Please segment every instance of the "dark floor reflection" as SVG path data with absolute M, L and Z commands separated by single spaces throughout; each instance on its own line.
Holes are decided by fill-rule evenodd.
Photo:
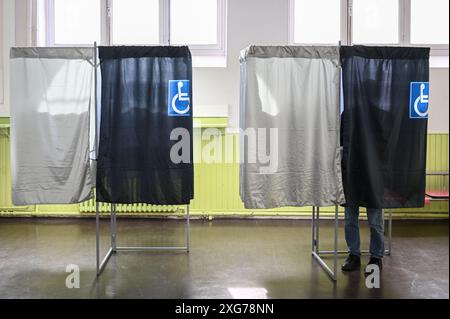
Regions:
M 95 221 L 91 219 L 13 219 L 1 218 L 0 223 L 0 298 L 240 298 L 423 298 L 449 298 L 449 274 L 448 221 L 394 221 L 393 256 L 385 258 L 380 289 L 367 289 L 363 272 L 347 274 L 339 273 L 337 284 L 333 284 L 311 256 L 310 251 L 311 240 L 310 221 L 292 220 L 237 220 L 191 221 L 191 252 L 119 252 L 112 256 L 102 275 L 97 280 L 95 274 Z M 118 218 L 118 245 L 134 246 L 139 245 L 182 245 L 185 239 L 184 222 L 174 220 L 130 219 Z M 80 289 L 68 289 L 65 285 L 67 264 L 77 264 L 80 269 Z M 332 248 L 332 224 L 324 221 L 321 225 L 321 245 L 323 249 Z M 108 234 L 109 224 L 106 219 L 102 224 L 102 250 L 106 251 L 110 242 Z M 363 221 L 362 243 L 367 246 L 368 230 Z M 343 235 L 341 229 L 340 245 L 343 249 Z

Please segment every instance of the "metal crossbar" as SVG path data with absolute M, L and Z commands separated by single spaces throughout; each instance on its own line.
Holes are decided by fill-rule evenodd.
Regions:
M 100 261 L 100 222 L 99 203 L 96 203 L 96 273 L 98 278 L 106 266 L 111 256 L 119 251 L 170 251 L 174 250 L 181 251 L 185 251 L 189 254 L 190 246 L 190 208 L 188 204 L 186 207 L 186 239 L 185 246 L 143 246 L 139 247 L 117 246 L 117 220 L 116 205 L 114 204 L 111 205 L 111 218 L 110 222 L 111 236 L 111 243 L 109 248 L 105 256 Z

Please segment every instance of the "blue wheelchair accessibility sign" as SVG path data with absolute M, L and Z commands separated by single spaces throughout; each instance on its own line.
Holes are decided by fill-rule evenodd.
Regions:
M 169 80 L 168 89 L 169 93 L 168 100 L 168 116 L 190 116 L 191 104 L 190 106 L 191 101 L 190 96 L 190 80 Z
M 410 82 L 410 119 L 428 119 L 429 90 L 429 82 Z

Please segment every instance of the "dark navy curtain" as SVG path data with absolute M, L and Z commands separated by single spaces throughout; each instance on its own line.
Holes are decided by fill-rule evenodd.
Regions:
M 96 190 L 97 201 L 112 203 L 142 203 L 166 205 L 188 204 L 193 197 L 192 124 L 192 64 L 190 50 L 186 47 L 130 47 L 99 47 L 99 56 L 101 64 L 101 116 L 99 138 Z M 170 154 L 175 155 L 175 162 Z
M 344 110 L 342 116 L 342 141 L 343 145 L 342 168 L 344 189 L 347 205 L 379 208 L 424 207 L 425 185 L 428 91 L 429 69 L 429 48 L 379 47 L 353 46 L 351 47 L 342 47 L 340 52 L 342 67 Z

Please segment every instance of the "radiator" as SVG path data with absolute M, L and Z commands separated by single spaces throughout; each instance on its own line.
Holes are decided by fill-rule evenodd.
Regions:
M 213 163 L 209 164 L 200 162 L 195 164 L 194 168 L 195 180 L 195 197 L 191 204 L 191 211 L 214 216 L 214 212 L 226 212 L 250 215 L 259 213 L 244 209 L 239 197 L 239 163 Z M 11 199 L 10 158 L 9 133 L 9 127 L 3 124 L 0 128 L 0 211 L 9 212 L 29 211 L 38 215 L 49 211 L 58 212 L 90 213 L 95 212 L 95 200 L 90 200 L 78 205 L 54 205 L 17 207 L 12 204 Z M 433 133 L 428 135 L 427 158 L 427 172 L 448 172 L 449 160 L 449 143 L 448 134 Z M 123 213 L 172 213 L 179 212 L 184 206 L 164 206 L 140 204 L 125 205 L 121 204 L 117 206 L 117 211 Z M 448 202 L 435 202 L 421 209 L 395 210 L 401 213 L 441 213 L 448 212 Z M 310 207 L 303 208 L 287 208 L 267 210 L 267 214 L 279 215 L 285 213 L 310 212 Z M 442 178 L 438 176 L 427 176 L 427 189 L 439 189 L 442 184 Z M 201 142 L 199 136 L 194 135 L 194 149 L 201 149 Z M 100 203 L 100 212 L 109 212 L 111 205 Z M 233 150 L 237 152 L 237 146 Z

